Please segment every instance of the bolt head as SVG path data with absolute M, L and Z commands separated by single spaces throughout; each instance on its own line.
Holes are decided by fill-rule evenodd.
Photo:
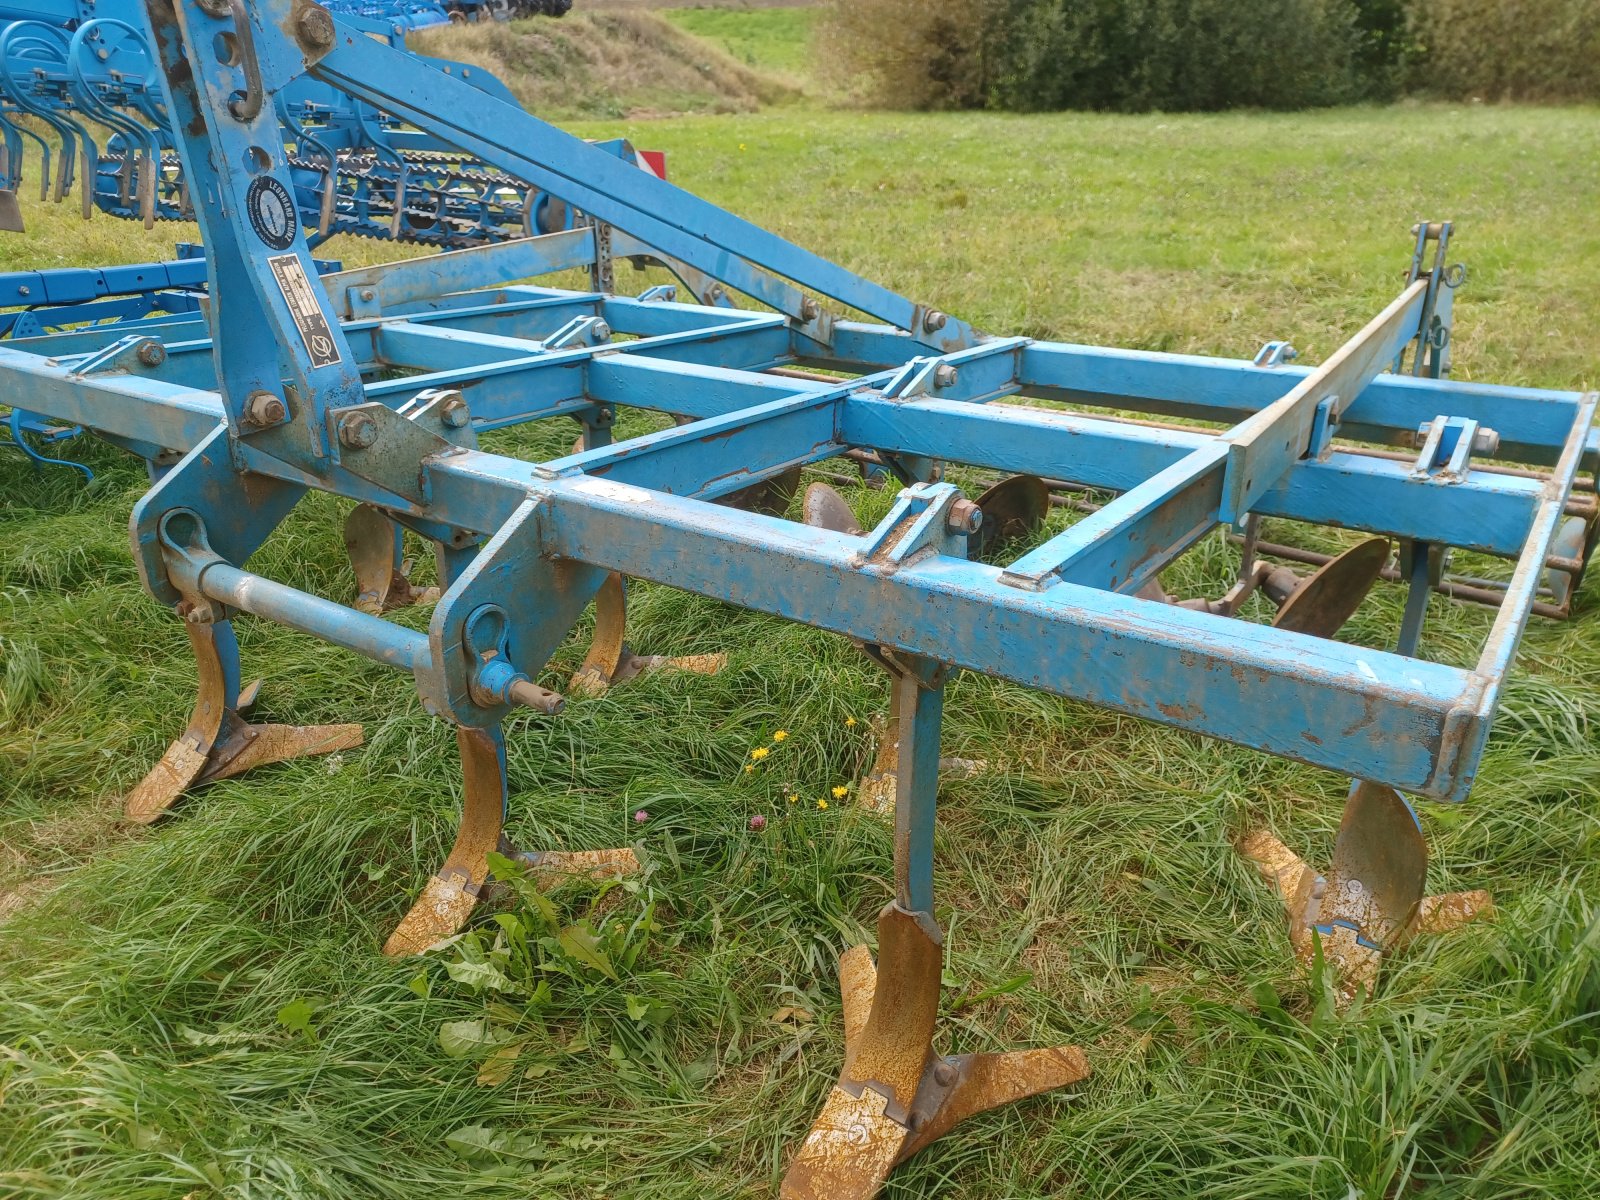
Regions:
M 947 363 L 936 368 L 934 381 L 937 388 L 948 388 L 954 386 L 958 380 L 959 376 L 957 368 Z
M 807 296 L 802 302 L 801 309 L 801 318 L 808 322 L 816 320 L 820 314 L 820 307 L 816 300 Z
M 935 1066 L 933 1074 L 935 1083 L 942 1087 L 949 1087 L 956 1081 L 958 1074 L 957 1068 L 952 1064 L 946 1061 L 941 1061 Z
M 340 419 L 338 429 L 340 442 L 345 448 L 358 450 L 369 448 L 376 442 L 378 435 L 378 425 L 370 414 L 364 412 L 348 413 Z
M 612 333 L 611 327 L 605 321 L 598 321 L 592 327 L 592 335 L 596 343 L 608 341 Z
M 974 534 L 981 526 L 983 518 L 982 511 L 976 503 L 966 498 L 959 498 L 951 505 L 947 517 L 947 526 L 952 533 Z
M 143 365 L 153 367 L 161 365 L 167 357 L 167 352 L 161 343 L 153 340 L 149 340 L 140 344 L 137 354 L 138 361 Z
M 370 303 L 375 299 L 375 293 L 374 289 L 368 288 L 360 290 L 360 298 L 363 302 Z
M 247 399 L 245 409 L 246 420 L 253 425 L 264 427 L 279 424 L 287 418 L 287 408 L 282 398 L 270 392 L 258 391 L 251 394 Z
M 463 399 L 458 396 L 444 402 L 440 410 L 440 417 L 443 424 L 448 428 L 459 429 L 466 427 L 470 420 L 470 412 L 466 403 Z
M 303 49 L 320 51 L 329 49 L 333 44 L 335 36 L 335 27 L 331 16 L 326 10 L 318 6 L 310 6 L 303 10 L 297 22 L 297 37 Z
M 923 324 L 926 332 L 937 332 L 945 326 L 948 319 L 946 314 L 937 310 L 930 310 L 925 316 Z

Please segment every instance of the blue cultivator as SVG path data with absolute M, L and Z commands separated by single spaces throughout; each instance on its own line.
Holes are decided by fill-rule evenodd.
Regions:
M 154 66 L 140 0 L 36 0 L 27 8 L 0 3 L 0 230 L 23 230 L 18 196 L 25 146 L 33 142 L 39 155 L 41 198 L 60 202 L 77 187 L 85 219 L 96 210 L 151 226 L 158 220 L 193 220 L 193 202 L 173 138 L 161 88 L 153 83 Z M 401 130 L 384 112 L 329 85 L 300 75 L 275 90 L 273 108 L 283 128 L 290 192 L 303 225 L 315 230 L 313 244 L 339 232 L 456 248 L 571 227 L 572 211 L 529 184 L 414 130 Z M 391 2 L 346 4 L 339 16 L 345 27 L 401 45 L 413 30 L 491 12 L 486 3 Z M 446 60 L 421 60 L 457 75 L 497 101 L 514 102 L 506 87 L 490 73 Z M 634 156 L 627 144 L 616 140 L 605 147 L 620 157 Z M 227 12 L 229 0 L 217 0 L 213 7 Z M 243 44 L 226 52 L 244 55 Z
M 208 310 L 19 339 L 0 345 L 2 393 L 57 423 L 81 425 L 145 455 L 159 479 L 132 514 L 133 549 L 147 590 L 185 624 L 197 662 L 200 695 L 187 729 L 127 800 L 130 819 L 152 821 L 195 786 L 264 763 L 354 743 L 356 728 L 255 726 L 242 717 L 236 617 L 271 620 L 411 674 L 428 711 L 456 725 L 466 787 L 459 839 L 385 948 L 408 955 L 460 929 L 483 894 L 507 803 L 503 719 L 519 705 L 558 715 L 562 697 L 532 683 L 592 600 L 602 628 L 579 688 L 610 685 L 640 663 L 621 643 L 626 577 L 641 578 L 834 631 L 851 639 L 893 676 L 894 717 L 883 764 L 895 821 L 894 898 L 880 916 L 877 965 L 861 947 L 843 956 L 846 1051 L 841 1075 L 782 1183 L 790 1199 L 872 1196 L 893 1167 L 970 1114 L 1080 1079 L 1089 1068 L 1076 1048 L 946 1057 L 934 1049 L 942 934 L 934 916 L 933 859 L 941 710 L 950 670 L 970 669 L 1330 770 L 1355 780 L 1332 870 L 1322 879 L 1271 838 L 1249 843 L 1290 902 L 1297 945 L 1319 948 L 1353 988 L 1370 986 L 1379 956 L 1415 931 L 1470 914 L 1473 899 L 1424 900 L 1426 851 L 1402 792 L 1448 802 L 1466 799 L 1521 635 L 1550 570 L 1582 567 L 1557 549 L 1575 517 L 1586 542 L 1594 505 L 1573 484 L 1596 465 L 1595 395 L 1452 383 L 1443 374 L 1451 284 L 1442 225 L 1418 229 L 1416 272 L 1393 302 L 1318 368 L 1156 354 L 983 335 L 958 318 L 891 292 L 730 215 L 338 20 L 308 0 L 148 0 L 181 162 L 205 237 Z M 301 223 L 282 221 L 296 185 L 271 105 L 303 73 L 587 214 L 573 229 L 318 279 Z M 309 490 L 341 495 L 433 543 L 442 585 L 426 634 L 252 573 L 244 565 Z M 1468 670 L 1417 655 L 1427 603 L 1451 546 L 1514 563 L 1481 658 Z M 866 456 L 905 483 L 886 518 L 866 529 L 839 497 L 812 489 L 803 522 L 720 503 L 834 458 Z M 1238 585 L 1220 600 L 1171 598 L 1159 573 L 1204 537 L 1230 524 L 1245 538 Z M 1370 539 L 1307 578 L 1260 563 L 1262 518 L 1338 526 Z M 1393 541 L 1410 599 L 1394 649 L 1345 644 L 1328 636 L 1389 566 Z M 478 449 L 481 431 L 553 417 L 576 419 L 584 432 L 574 453 L 536 464 Z M 619 256 L 664 263 L 699 301 L 617 295 L 611 266 Z M 983 532 L 1028 529 L 1068 485 L 1089 514 L 1016 558 Z M 970 500 L 941 476 L 946 460 L 1029 477 Z M 610 432 L 621 405 L 672 413 L 685 423 L 614 445 Z M 530 853 L 548 870 L 628 869 L 631 852 Z M 577 266 L 592 271 L 591 290 L 559 290 L 518 281 Z M 1279 605 L 1272 625 L 1236 616 L 1255 589 Z M 1181 427 L 1088 412 L 1095 409 L 1185 418 Z M 1095 508 L 1081 489 L 1115 494 Z

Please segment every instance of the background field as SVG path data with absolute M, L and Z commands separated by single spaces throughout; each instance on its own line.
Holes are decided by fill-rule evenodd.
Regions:
M 183 725 L 194 686 L 181 629 L 142 594 L 127 553 L 126 516 L 145 481 L 128 459 L 80 441 L 99 478 L 27 470 L 8 451 L 0 480 L 0 1196 L 93 1198 L 768 1197 L 841 1061 L 835 953 L 867 935 L 888 891 L 889 831 L 852 802 L 815 804 L 859 773 L 886 686 L 841 639 L 657 589 L 639 589 L 634 642 L 656 654 L 730 650 L 731 669 L 717 679 L 659 676 L 511 727 L 512 838 L 524 846 L 641 845 L 660 930 L 623 982 L 557 986 L 539 1013 L 499 1010 L 433 964 L 390 964 L 375 950 L 450 843 L 458 785 L 451 735 L 422 714 L 407 681 L 262 622 L 240 622 L 247 672 L 265 675 L 264 719 L 365 722 L 363 750 L 264 770 L 208 789 L 155 830 L 122 826 L 119 799 Z M 1317 861 L 1328 857 L 1343 795 L 1341 779 L 967 675 L 951 687 L 947 750 L 985 765 L 941 788 L 940 914 L 949 933 L 947 1037 L 954 1050 L 1081 1043 L 1096 1071 L 1081 1087 L 976 1120 L 895 1175 L 888 1196 L 1220 1198 L 1581 1197 L 1600 1192 L 1600 627 L 1592 578 L 1573 622 L 1532 627 L 1471 804 L 1422 813 L 1435 858 L 1430 888 L 1492 887 L 1501 918 L 1407 953 L 1360 1012 L 1330 1021 L 1292 974 L 1280 911 L 1229 847 L 1263 822 Z M 1473 275 L 1457 306 L 1457 377 L 1568 388 L 1596 385 L 1600 294 L 1600 114 L 1593 110 L 1424 107 L 1222 117 L 898 116 L 826 111 L 780 80 L 776 108 L 645 120 L 622 83 L 574 129 L 667 150 L 675 180 L 854 269 L 998 331 L 1242 357 L 1283 336 L 1316 362 L 1396 292 L 1413 220 L 1450 216 Z M 0 241 L 1 268 L 160 258 L 188 229 L 141 230 L 28 204 L 29 234 Z M 313 497 L 255 562 L 263 573 L 338 598 L 350 592 L 333 501 Z M 718 13 L 670 14 L 762 81 L 805 62 L 792 13 L 759 13 L 742 29 Z M 440 1048 L 442 1024 L 520 1019 L 528 1047 L 503 1083 Z M 1444 662 L 1471 662 L 1489 616 L 1435 600 L 1423 649 Z M 1227 579 L 1230 553 L 1213 539 L 1175 571 L 1172 584 L 1195 593 Z M 1400 609 L 1393 589 L 1375 594 L 1343 636 L 1392 643 Z M 505 436 L 500 447 L 549 454 L 572 439 L 566 425 Z M 580 629 L 543 681 L 558 688 L 583 654 Z M 780 728 L 790 736 L 754 777 L 740 768 Z M 386 256 L 387 247 L 352 242 L 329 248 L 352 263 Z M 882 514 L 889 497 L 855 488 L 862 516 Z

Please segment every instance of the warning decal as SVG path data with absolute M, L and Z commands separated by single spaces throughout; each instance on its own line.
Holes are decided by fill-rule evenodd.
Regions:
M 301 336 L 313 369 L 333 365 L 342 361 L 337 342 L 318 302 L 318 298 L 297 254 L 270 256 L 268 261 L 291 316 Z

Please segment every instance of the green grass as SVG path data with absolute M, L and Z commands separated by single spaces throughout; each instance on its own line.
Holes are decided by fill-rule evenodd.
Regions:
M 792 82 L 802 82 L 810 75 L 812 66 L 811 37 L 819 9 L 812 7 L 777 7 L 750 9 L 715 7 L 684 7 L 663 10 L 662 15 L 688 33 L 717 45 L 733 58 L 765 74 L 778 76 Z
M 126 516 L 145 479 L 113 450 L 76 443 L 98 480 L 7 465 L 0 478 L 0 890 L 29 890 L 0 931 L 0 1196 L 93 1198 L 768 1197 L 841 1061 L 834 954 L 867 932 L 888 891 L 889 830 L 849 802 L 818 811 L 813 800 L 859 773 L 886 684 L 841 639 L 659 589 L 638 589 L 634 641 L 654 653 L 730 650 L 731 669 L 717 678 L 659 676 L 511 727 L 512 837 L 525 846 L 642 845 L 658 929 L 620 983 L 557 976 L 542 1007 L 497 1007 L 434 964 L 387 963 L 375 950 L 450 843 L 458 784 L 450 732 L 424 715 L 406 680 L 259 621 L 240 623 L 247 672 L 266 675 L 263 719 L 364 722 L 363 750 L 265 769 L 197 793 L 170 822 L 142 831 L 118 823 L 119 799 L 183 726 L 194 686 L 181 630 L 141 592 L 127 553 Z M 1424 810 L 1433 889 L 1493 888 L 1499 920 L 1415 947 L 1387 971 L 1379 996 L 1343 1022 L 1320 1021 L 1290 966 L 1280 911 L 1229 847 L 1261 822 L 1319 862 L 1332 847 L 1344 782 L 1329 775 L 964 674 L 948 695 L 947 752 L 986 761 L 987 770 L 943 784 L 938 888 L 951 954 L 947 1043 L 958 1050 L 1081 1043 L 1096 1071 L 1083 1086 L 978 1119 L 895 1174 L 890 1197 L 1569 1198 L 1600 1194 L 1600 587 L 1591 578 L 1573 623 L 1532 625 L 1471 803 Z M 996 330 L 1237 356 L 1284 336 L 1317 360 L 1395 293 L 1413 219 L 1452 216 L 1473 276 L 1457 307 L 1458 377 L 1569 387 L 1596 381 L 1600 233 L 1582 219 L 1600 188 L 1600 124 L 1591 110 L 1405 108 L 1286 117 L 909 117 L 811 112 L 584 126 L 668 150 L 677 180 L 856 269 Z M 77 221 L 30 204 L 28 236 L 0 241 L 3 266 L 152 257 L 185 231 Z M 349 594 L 333 500 L 313 496 L 253 564 L 268 575 L 336 597 Z M 507 1082 L 480 1086 L 476 1061 L 442 1052 L 442 1024 L 517 1020 L 522 1055 Z M 1424 650 L 1447 662 L 1470 662 L 1489 614 L 1435 601 Z M 1168 577 L 1189 595 L 1226 580 L 1230 552 L 1213 538 Z M 1381 589 L 1344 635 L 1377 646 L 1393 641 L 1400 599 Z M 565 422 L 497 436 L 496 448 L 549 455 L 573 436 Z M 1025 972 L 1023 989 L 965 1008 L 958 998 Z M 780 727 L 791 736 L 754 777 L 740 767 Z M 581 629 L 552 663 L 552 686 L 582 657 Z M 862 516 L 880 516 L 889 497 L 853 489 Z M 346 243 L 330 251 L 363 262 L 385 247 Z M 810 1024 L 770 1020 L 786 1005 L 812 1014 Z M 632 917 L 645 895 L 604 902 Z

